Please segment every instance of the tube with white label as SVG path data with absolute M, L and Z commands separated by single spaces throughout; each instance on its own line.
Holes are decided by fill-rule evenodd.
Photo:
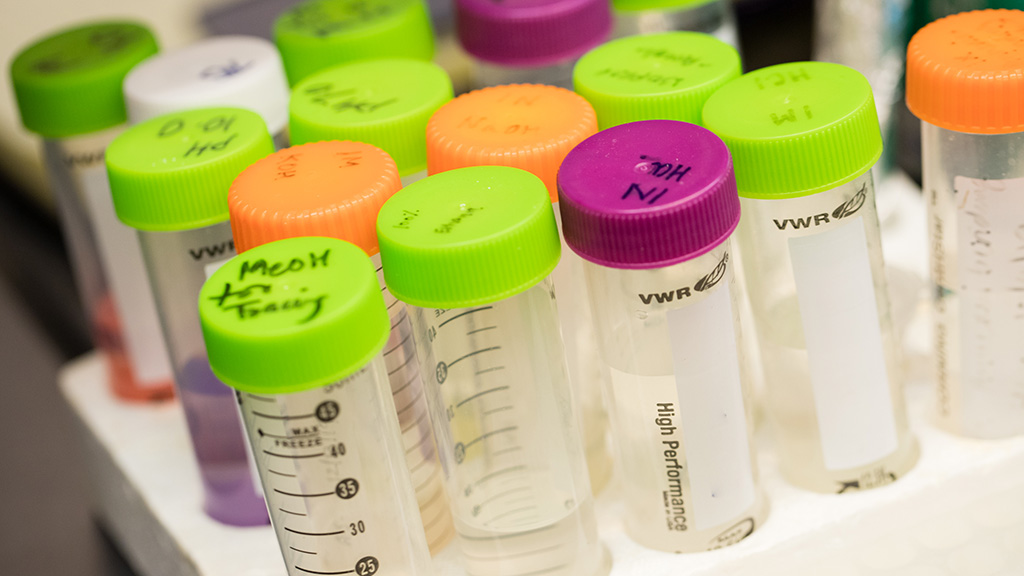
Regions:
M 720 136 L 732 152 L 743 215 L 738 234 L 743 266 L 756 323 L 767 388 L 768 413 L 773 422 L 784 475 L 795 484 L 815 491 L 843 493 L 886 485 L 904 475 L 917 461 L 918 447 L 908 427 L 896 337 L 891 318 L 870 169 L 881 155 L 881 138 L 870 86 L 860 73 L 837 64 L 800 62 L 769 67 L 747 74 L 725 85 L 707 101 L 703 114 L 705 126 Z
M 1024 66 L 1019 56 L 1024 47 L 1024 11 L 990 10 L 957 14 L 928 25 L 916 34 L 908 47 L 907 105 L 922 121 L 923 186 L 928 212 L 929 251 L 935 326 L 935 353 L 933 362 L 938 419 L 944 428 L 966 436 L 993 438 L 1024 434 L 1024 287 L 1024 95 Z
M 616 126 L 587 139 L 569 153 L 560 170 L 558 179 L 564 238 L 582 258 L 603 360 L 610 375 L 613 431 L 627 503 L 625 524 L 628 534 L 641 545 L 669 552 L 694 552 L 720 548 L 741 541 L 764 522 L 768 508 L 759 486 L 753 448 L 733 273 L 732 234 L 739 221 L 740 209 L 729 153 L 722 141 L 700 126 L 672 120 L 650 120 Z
M 262 119 L 256 113 L 236 108 L 210 108 L 160 116 L 130 128 L 109 146 L 106 161 L 117 216 L 138 231 L 172 362 L 176 384 L 182 402 L 204 486 L 204 509 L 214 519 L 233 525 L 266 524 L 267 514 L 246 446 L 233 391 L 212 375 L 202 339 L 196 302 L 200 288 L 217 267 L 235 254 L 230 225 L 227 198 L 231 182 L 246 166 L 273 152 L 273 142 Z
M 126 113 L 120 85 L 130 68 L 158 51 L 155 39 L 147 28 L 128 22 L 104 22 L 61 31 L 25 48 L 11 64 L 11 79 L 25 128 L 44 137 L 44 159 L 80 297 L 91 328 L 93 341 L 107 361 L 112 390 L 120 398 L 134 400 L 166 399 L 173 395 L 171 371 L 136 232 L 118 221 L 113 207 L 103 160 L 106 146 L 124 129 Z
M 289 576 L 403 574 L 411 576 L 430 574 L 430 557 L 420 520 L 382 353 L 390 333 L 388 313 L 370 260 L 358 246 L 333 238 L 307 237 L 280 240 L 259 246 L 230 260 L 211 277 L 197 297 L 203 333 L 213 373 L 234 388 L 267 500 L 268 508 Z
M 290 93 L 281 56 L 272 42 L 258 37 L 236 35 L 211 37 L 177 50 L 151 57 L 137 66 L 125 77 L 123 87 L 129 121 L 134 124 L 175 111 L 207 107 L 237 107 L 257 112 L 263 119 L 278 149 L 288 146 L 288 105 Z

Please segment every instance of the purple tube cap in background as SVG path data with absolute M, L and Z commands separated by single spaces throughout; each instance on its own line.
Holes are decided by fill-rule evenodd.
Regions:
M 610 33 L 612 22 L 608 0 L 456 0 L 456 21 L 459 40 L 466 51 L 484 61 L 516 67 L 538 67 L 548 65 L 579 56 L 605 40 Z
M 700 256 L 727 239 L 739 223 L 740 206 L 730 154 L 725 144 L 709 130 L 693 124 L 670 120 L 649 120 L 620 125 L 604 130 L 583 141 L 567 155 L 558 172 L 559 205 L 565 239 L 570 248 L 584 259 L 603 266 L 624 269 L 648 269 L 664 267 Z

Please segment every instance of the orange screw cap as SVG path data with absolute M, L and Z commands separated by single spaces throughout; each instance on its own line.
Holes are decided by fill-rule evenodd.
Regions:
M 260 245 L 287 238 L 309 236 L 332 237 L 350 242 L 358 246 L 371 256 L 379 252 L 376 230 L 377 215 L 383 203 L 402 187 L 397 165 L 385 151 L 368 144 L 351 141 L 322 141 L 283 149 L 251 165 L 236 178 L 231 187 L 228 199 L 231 225 L 236 249 L 240 253 Z
M 998 134 L 1024 131 L 1024 10 L 983 10 L 956 14 L 930 23 L 915 34 L 908 47 L 906 79 L 906 98 L 909 109 L 920 119 L 943 128 L 967 133 Z
M 428 174 L 434 174 L 462 167 L 493 165 L 515 167 L 531 172 L 543 181 L 553 202 L 557 202 L 556 175 L 559 167 L 570 150 L 597 131 L 596 115 L 591 105 L 584 99 L 570 90 L 546 85 L 523 84 L 491 87 L 464 94 L 442 106 L 431 118 L 427 126 L 427 152 Z

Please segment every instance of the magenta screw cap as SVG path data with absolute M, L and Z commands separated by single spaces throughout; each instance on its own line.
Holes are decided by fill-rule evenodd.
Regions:
M 730 154 L 725 144 L 709 130 L 693 124 L 670 120 L 649 120 L 620 125 L 602 131 L 583 141 L 567 155 L 559 170 L 557 179 L 564 237 L 569 247 L 586 260 L 608 267 L 624 269 L 648 269 L 665 267 L 700 256 L 726 240 L 737 226 L 740 216 L 740 206 Z
M 579 56 L 607 39 L 612 23 L 608 0 L 456 0 L 457 29 L 460 42 L 466 51 L 484 61 L 516 67 L 540 67 Z

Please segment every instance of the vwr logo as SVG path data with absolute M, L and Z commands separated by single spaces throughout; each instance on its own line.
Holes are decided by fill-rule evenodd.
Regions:
M 773 221 L 779 230 L 808 228 L 812 226 L 817 226 L 830 223 L 830 218 L 837 220 L 853 215 L 863 206 L 866 199 L 866 191 L 867 185 L 864 183 L 854 196 L 834 209 L 831 214 L 825 213 L 821 213 L 803 218 L 778 220 L 773 218 Z
M 693 285 L 692 290 L 698 292 L 703 292 L 713 287 L 720 282 L 725 275 L 729 258 L 728 253 L 724 253 L 722 259 L 714 269 Z M 691 295 L 691 287 L 682 287 L 671 291 L 665 292 L 642 294 L 637 294 L 643 304 L 649 305 L 654 301 L 659 304 L 663 304 L 680 300 Z

